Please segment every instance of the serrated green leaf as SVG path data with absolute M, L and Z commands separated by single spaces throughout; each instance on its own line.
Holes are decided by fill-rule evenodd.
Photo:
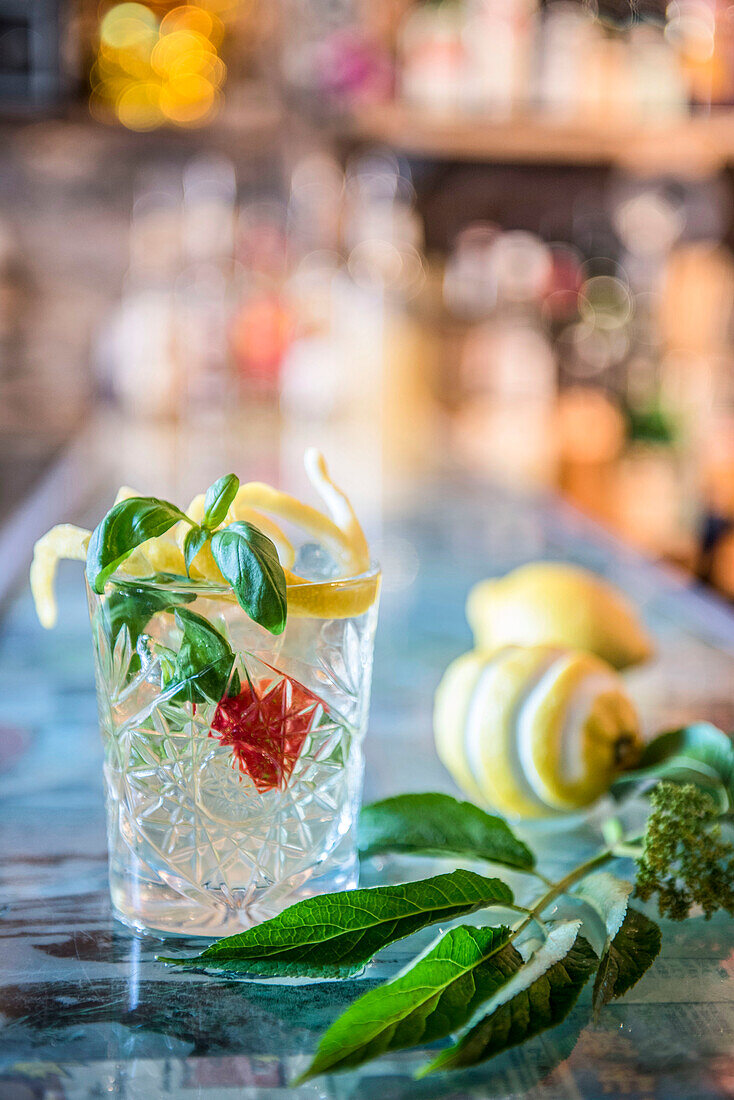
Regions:
M 615 795 L 625 794 L 631 787 L 649 785 L 651 781 L 662 779 L 682 783 L 694 783 L 718 795 L 724 809 L 734 806 L 734 743 L 724 732 L 709 722 L 697 722 L 681 728 L 664 732 L 652 740 L 645 748 L 637 768 L 620 776 L 611 787 Z
M 631 883 L 605 871 L 599 871 L 586 877 L 575 890 L 576 894 L 595 910 L 605 926 L 605 936 L 604 951 L 622 926 L 627 910 L 628 900 L 633 888 Z
M 228 510 L 237 493 L 239 486 L 239 480 L 235 474 L 228 474 L 219 479 L 207 489 L 205 497 L 205 509 L 202 526 L 211 531 L 224 521 Z
M 282 633 L 286 624 L 287 604 L 285 574 L 278 558 L 276 547 L 271 540 L 256 527 L 245 521 L 239 521 L 217 531 L 212 535 L 212 553 L 222 574 L 232 586 L 239 603 L 252 619 L 274 634 Z
M 622 924 L 603 954 L 595 980 L 593 992 L 593 1007 L 596 1015 L 607 1002 L 622 995 L 635 985 L 651 965 L 658 954 L 661 946 L 661 933 L 659 927 L 644 914 L 633 908 L 629 908 Z
M 220 971 L 265 976 L 346 977 L 359 972 L 374 954 L 390 944 L 439 921 L 449 921 L 489 906 L 513 903 L 512 890 L 498 879 L 488 879 L 469 871 L 460 869 L 449 874 L 393 886 L 368 888 L 323 895 L 299 901 L 277 916 L 244 932 L 218 941 L 197 957 L 180 959 L 164 958 L 160 961 L 184 966 L 188 969 Z
M 531 869 L 535 862 L 534 855 L 526 845 L 516 837 L 503 818 L 488 813 L 472 804 L 441 793 L 402 794 L 363 807 L 359 818 L 358 845 L 362 856 L 367 857 L 389 851 L 424 856 L 456 856 L 460 858 L 480 859 L 519 869 Z
M 178 522 L 183 520 L 189 522 L 184 513 L 173 504 L 156 498 L 132 497 L 121 501 L 114 506 L 92 532 L 89 543 L 86 561 L 86 573 L 89 584 L 93 591 L 99 594 L 103 593 L 105 583 L 123 561 L 141 544 L 166 532 Z
M 354 1067 L 390 1051 L 407 1048 L 442 1038 L 466 1024 L 480 1006 L 498 991 L 523 964 L 522 957 L 509 940 L 510 928 L 461 926 L 446 933 L 431 951 L 395 980 L 368 992 L 356 1001 L 342 1014 L 322 1037 L 312 1063 L 296 1083 L 323 1073 Z
M 210 536 L 209 532 L 202 527 L 192 527 L 187 533 L 185 537 L 183 551 L 187 574 L 189 571 L 192 563 Z
M 166 691 L 176 689 L 170 698 L 194 703 L 207 701 L 218 703 L 224 696 L 230 683 L 235 657 L 230 645 L 208 620 L 190 610 L 178 608 L 174 611 L 176 622 L 184 633 L 176 658 L 173 677 L 164 684 Z
M 574 921 L 558 925 L 551 930 L 545 942 L 512 977 L 492 1000 L 488 1014 L 467 1032 L 456 1044 L 444 1051 L 421 1071 L 420 1076 L 434 1072 L 476 1065 L 513 1046 L 517 1045 L 562 1021 L 574 1005 L 582 988 L 595 968 L 598 960 L 590 945 L 578 933 L 580 922 Z

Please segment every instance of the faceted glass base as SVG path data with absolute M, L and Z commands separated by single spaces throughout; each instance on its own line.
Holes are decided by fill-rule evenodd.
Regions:
M 121 874 L 110 869 L 110 886 L 114 915 L 120 921 L 136 931 L 162 937 L 176 936 L 217 938 L 235 934 L 272 917 L 299 900 L 324 893 L 355 888 L 358 884 L 359 866 L 353 836 L 345 837 L 336 851 L 319 866 L 271 887 L 254 891 L 246 897 L 238 898 L 222 888 L 211 888 L 206 903 L 200 898 L 189 900 L 176 888 L 135 876 L 128 865 Z

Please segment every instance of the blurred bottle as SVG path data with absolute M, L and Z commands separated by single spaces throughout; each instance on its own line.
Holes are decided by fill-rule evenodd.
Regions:
M 246 400 L 263 398 L 272 402 L 277 398 L 280 369 L 292 336 L 294 319 L 283 289 L 288 272 L 288 257 L 287 208 L 274 200 L 245 204 L 240 208 L 237 235 L 237 301 L 229 328 L 229 344 L 238 377 L 240 390 Z
M 528 90 L 531 85 L 537 0 L 468 0 L 462 34 L 466 56 L 466 70 L 462 95 L 462 106 L 469 112 L 507 117 L 516 109 L 528 105 Z
M 334 158 L 318 152 L 298 160 L 292 171 L 287 217 L 288 253 L 292 264 L 312 252 L 338 249 L 344 194 L 344 177 L 341 167 Z
M 510 484 L 525 486 L 551 485 L 556 479 L 556 450 L 554 424 L 557 382 L 556 358 L 541 315 L 540 305 L 552 271 L 551 251 L 534 235 L 522 232 L 499 233 L 489 246 L 489 261 L 496 290 L 496 308 L 491 318 L 476 325 L 467 334 L 461 358 L 459 408 L 453 423 L 454 446 L 465 463 Z
M 688 92 L 684 73 L 678 56 L 665 39 L 663 28 L 647 23 L 630 28 L 629 41 L 633 98 L 637 114 L 644 119 L 674 118 L 683 116 L 688 111 Z
M 506 117 L 519 105 L 526 103 L 531 74 L 537 0 L 455 0 L 438 4 L 425 3 L 415 6 L 406 18 L 398 37 L 398 50 L 401 66 L 400 90 L 403 98 L 413 106 L 439 114 L 465 112 Z
M 497 303 L 497 278 L 494 261 L 493 247 L 500 233 L 499 228 L 487 223 L 473 223 L 458 234 L 444 267 L 443 284 L 443 295 L 446 306 L 455 316 L 468 320 L 477 320 L 490 314 Z
M 182 241 L 182 269 L 176 280 L 176 340 L 181 379 L 179 399 L 182 411 L 196 412 L 205 409 L 222 409 L 231 402 L 234 390 L 228 336 L 231 315 L 235 304 L 235 267 L 233 262 L 236 202 L 236 186 L 234 165 L 227 157 L 205 154 L 189 161 L 183 172 Z
M 692 103 L 706 106 L 731 103 L 734 99 L 734 25 L 728 0 L 677 0 L 668 5 L 665 37 L 677 53 Z
M 548 5 L 544 10 L 540 30 L 540 44 L 535 98 L 542 109 L 560 118 L 572 118 L 577 116 L 587 100 L 586 84 L 588 71 L 588 62 L 601 38 L 601 31 L 586 8 L 576 3 L 557 2 Z
M 123 285 L 120 303 L 110 319 L 105 343 L 107 351 L 111 391 L 124 409 L 135 418 L 165 418 L 175 416 L 178 410 L 181 375 L 176 349 L 176 307 L 174 287 L 182 256 L 182 212 L 180 178 L 154 168 L 141 177 L 130 226 L 130 263 Z
M 468 60 L 465 41 L 463 37 L 464 15 L 463 5 L 459 3 L 421 4 L 411 9 L 398 35 L 398 51 L 400 62 L 399 88 L 403 100 L 412 106 L 436 114 L 453 115 L 459 111 L 463 101 L 464 81 Z

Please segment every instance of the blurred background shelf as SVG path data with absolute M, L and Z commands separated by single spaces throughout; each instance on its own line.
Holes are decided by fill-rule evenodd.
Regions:
M 156 438 L 204 433 L 216 477 L 224 430 L 250 434 L 256 424 L 273 436 L 282 469 L 250 472 L 297 487 L 299 452 L 317 439 L 353 486 L 373 481 L 384 499 L 420 473 L 464 472 L 489 487 L 501 483 L 514 493 L 560 494 L 651 557 L 674 562 L 734 598 L 734 18 L 726 0 L 360 0 L 129 0 L 0 1 L 0 520 L 21 508 L 30 488 L 100 409 L 113 411 Z M 132 447 L 141 490 L 175 479 L 176 453 Z
M 355 108 L 353 118 L 345 124 L 345 133 L 353 139 L 385 143 L 410 156 L 441 160 L 462 160 L 495 163 L 552 164 L 587 166 L 617 165 L 644 173 L 677 173 L 690 177 L 716 171 L 734 161 L 734 108 L 666 121 L 662 119 L 650 122 L 566 121 L 523 114 L 500 120 L 468 115 L 436 116 L 405 104 L 393 102 Z

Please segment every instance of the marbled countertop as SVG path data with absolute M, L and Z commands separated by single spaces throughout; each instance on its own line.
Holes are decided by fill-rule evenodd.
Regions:
M 304 1066 L 319 1034 L 349 1001 L 402 964 L 414 948 L 395 944 L 357 981 L 303 985 L 225 981 L 172 972 L 153 961 L 161 942 L 135 936 L 111 919 L 107 890 L 102 778 L 87 614 L 80 567 L 69 563 L 59 569 L 60 626 L 47 634 L 37 625 L 27 589 L 20 590 L 0 625 L 0 984 L 0 1098 L 24 1098 L 297 1096 L 394 1100 L 405 1097 L 525 1097 L 571 1100 L 611 1097 L 720 1099 L 734 1094 L 734 923 L 724 918 L 665 923 L 661 958 L 629 995 L 608 1007 L 597 1025 L 590 1023 L 589 987 L 564 1025 L 464 1075 L 416 1082 L 410 1078 L 426 1053 L 404 1052 L 347 1074 L 288 1090 L 287 1081 Z M 526 501 L 462 481 L 426 486 L 386 520 L 381 538 L 385 585 L 376 655 L 365 792 L 368 799 L 408 790 L 453 789 L 433 751 L 430 716 L 433 691 L 447 662 L 470 645 L 462 605 L 471 582 L 534 557 L 577 560 L 608 575 L 637 599 L 660 644 L 657 660 L 627 677 L 648 731 L 697 717 L 734 729 L 734 617 L 720 603 L 687 590 L 681 580 L 639 560 L 556 504 Z M 571 831 L 534 832 L 533 842 L 557 868 L 577 862 L 596 837 L 593 819 Z M 402 860 L 364 868 L 364 881 L 418 877 L 445 866 Z

